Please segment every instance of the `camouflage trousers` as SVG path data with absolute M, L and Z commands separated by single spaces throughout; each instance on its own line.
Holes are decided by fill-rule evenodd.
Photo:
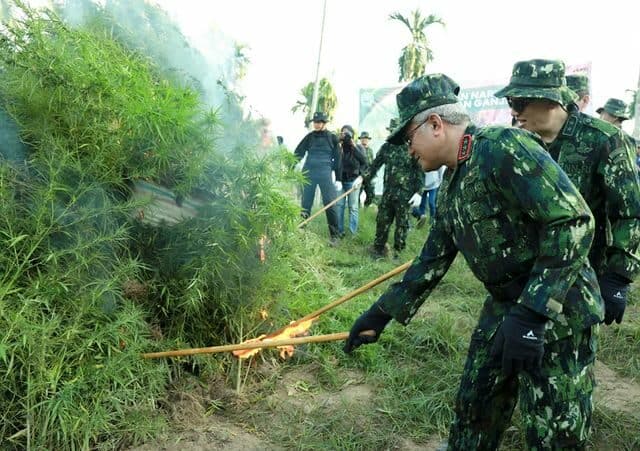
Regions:
M 535 451 L 548 450 L 584 450 L 591 430 L 592 392 L 595 384 L 593 367 L 597 345 L 598 325 L 582 332 L 545 345 L 545 350 L 542 368 L 536 374 L 522 373 L 518 376 L 507 378 L 502 377 L 500 364 L 490 357 L 492 341 L 472 339 L 456 401 L 455 410 L 456 417 L 451 425 L 448 446 L 448 450 L 497 450 L 504 431 L 509 425 L 518 397 L 525 430 L 527 449 Z
M 388 238 L 391 226 L 395 220 L 394 245 L 394 249 L 399 252 L 403 250 L 406 246 L 406 239 L 409 227 L 409 216 L 410 206 L 408 202 L 410 195 L 405 199 L 402 199 L 403 196 L 391 196 L 384 192 L 378 206 L 378 211 L 376 219 L 376 233 L 374 241 L 374 248 L 379 251 L 383 250 Z

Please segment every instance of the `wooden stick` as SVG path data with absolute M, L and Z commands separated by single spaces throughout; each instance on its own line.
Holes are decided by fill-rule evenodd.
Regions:
M 298 225 L 298 229 L 304 226 L 316 217 L 338 202 L 340 200 L 348 195 L 356 189 L 360 189 L 360 186 L 354 186 L 327 204 L 322 208 L 299 224 Z
M 275 332 L 274 335 L 279 333 L 285 329 L 293 327 L 300 323 L 317 317 L 323 313 L 339 305 L 372 288 L 386 280 L 407 269 L 412 264 L 413 260 L 411 260 L 397 267 L 377 278 L 351 292 L 311 313 L 299 319 Z
M 318 342 L 342 340 L 348 338 L 348 332 L 333 334 L 303 337 L 279 340 L 265 341 L 257 341 L 253 342 L 219 346 L 202 348 L 194 348 L 171 351 L 167 351 L 152 353 L 146 353 L 142 355 L 145 359 L 203 354 L 272 347 Z M 412 264 L 413 260 L 399 266 L 331 303 L 303 317 L 284 327 L 270 335 L 276 335 L 288 328 L 294 327 L 301 322 L 314 318 L 327 311 L 368 290 L 384 281 L 405 270 Z M 374 331 L 365 331 L 360 335 L 369 335 L 374 334 Z
M 313 343 L 345 340 L 349 334 L 348 332 L 301 337 L 286 339 L 245 343 L 199 348 L 182 349 L 178 350 L 149 353 L 142 354 L 142 358 L 149 359 L 168 357 L 175 357 L 202 354 L 208 354 L 233 351 L 238 350 L 246 350 L 260 348 L 268 348 L 281 346 L 296 345 L 308 343 Z M 370 335 L 374 331 L 366 331 L 361 334 Z
M 269 336 L 276 336 L 288 329 L 293 328 L 302 323 L 309 320 L 315 320 L 322 314 L 368 290 L 383 282 L 408 268 L 412 264 L 413 260 L 411 260 L 397 267 L 351 292 L 311 313 L 310 313 L 299 319 L 294 321 L 287 325 L 270 334 L 261 340 L 268 339 Z

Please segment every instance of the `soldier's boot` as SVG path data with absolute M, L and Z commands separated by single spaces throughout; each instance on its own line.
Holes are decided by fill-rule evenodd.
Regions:
M 374 245 L 373 245 L 369 248 L 369 252 L 374 259 L 378 259 L 383 258 L 388 256 L 389 252 L 389 247 L 386 243 L 383 248 L 379 248 Z
M 400 259 L 400 255 L 403 249 L 398 249 L 394 248 L 393 256 L 393 260 L 396 261 Z

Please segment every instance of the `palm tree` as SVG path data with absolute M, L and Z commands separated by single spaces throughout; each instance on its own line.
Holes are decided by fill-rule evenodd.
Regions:
M 235 80 L 242 80 L 246 76 L 248 67 L 251 61 L 249 57 L 247 51 L 250 49 L 245 44 L 241 44 L 236 42 L 234 45 L 234 50 L 233 69 L 235 77 Z
M 325 112 L 330 120 L 337 106 L 337 98 L 334 90 L 331 84 L 326 78 L 321 78 L 319 85 L 317 109 L 315 110 Z M 305 87 L 301 89 L 300 94 L 305 100 L 298 100 L 291 110 L 294 113 L 301 109 L 305 114 L 305 127 L 308 127 L 309 123 L 314 112 L 311 109 L 314 87 L 314 83 L 310 82 Z
M 433 24 L 438 23 L 444 26 L 445 24 L 440 18 L 432 14 L 425 18 L 417 9 L 411 13 L 411 17 L 407 18 L 397 12 L 390 15 L 388 19 L 401 21 L 409 30 L 411 34 L 412 40 L 409 44 L 402 49 L 402 53 L 398 61 L 400 70 L 399 82 L 412 80 L 424 74 L 427 64 L 433 60 L 433 53 L 430 47 L 425 31 L 426 27 Z

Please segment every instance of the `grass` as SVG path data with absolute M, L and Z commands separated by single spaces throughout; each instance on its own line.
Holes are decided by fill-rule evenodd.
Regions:
M 265 234 L 274 240 L 289 233 L 298 211 L 282 194 L 282 185 L 293 175 L 285 152 L 258 155 L 247 148 L 223 152 L 216 139 L 220 123 L 217 112 L 208 108 L 193 85 L 170 81 L 153 61 L 112 38 L 106 14 L 102 27 L 71 27 L 50 11 L 33 10 L 16 1 L 19 18 L 5 21 L 0 31 L 0 108 L 22 145 L 4 145 L 0 153 L 0 285 L 0 448 L 66 449 L 115 448 L 143 441 L 155 434 L 164 423 L 156 407 L 165 394 L 166 383 L 183 369 L 182 365 L 141 360 L 140 352 L 237 339 L 250 319 L 265 268 L 256 257 L 259 237 Z M 136 202 L 130 198 L 134 180 L 152 181 L 181 195 L 199 195 L 207 201 L 198 217 L 175 226 L 149 227 L 131 219 Z M 195 367 L 218 373 L 225 362 L 195 358 Z M 235 124 L 254 130 L 253 124 L 238 117 Z M 134 300 L 124 288 L 140 286 Z M 156 25 L 147 21 L 143 29 Z
M 363 346 L 351 357 L 342 352 L 342 343 L 312 345 L 297 350 L 292 360 L 277 366 L 273 373 L 255 378 L 246 388 L 247 407 L 231 414 L 271 442 L 286 449 L 309 450 L 342 449 L 348 450 L 403 449 L 446 437 L 453 416 L 452 405 L 459 381 L 471 331 L 485 294 L 483 287 L 471 274 L 463 260 L 459 258 L 407 328 L 392 322 L 377 345 Z M 336 249 L 327 246 L 328 233 L 325 218 L 316 219 L 301 234 L 300 248 L 308 251 L 295 257 L 291 274 L 293 290 L 279 300 L 286 306 L 287 321 L 310 312 L 409 260 L 419 252 L 426 235 L 426 230 L 411 229 L 407 248 L 398 259 L 371 260 L 366 249 L 375 234 L 375 211 L 370 208 L 360 211 L 360 230 L 356 236 L 344 238 Z M 600 357 L 622 376 L 637 377 L 639 320 L 635 304 L 631 306 L 624 323 L 617 327 L 604 328 Z M 591 443 L 594 449 L 638 449 L 640 419 L 609 410 L 606 406 L 597 405 L 593 416 L 594 428 Z M 347 331 L 354 319 L 374 301 L 389 283 L 385 283 L 324 314 L 313 328 L 315 334 Z M 372 389 L 368 399 L 329 405 L 321 399 L 329 393 L 338 393 L 355 378 Z M 292 389 L 302 398 L 298 402 L 274 401 L 273 394 L 282 389 L 283 376 L 302 368 L 313 375 Z M 519 414 L 516 410 L 510 429 L 505 434 L 502 449 L 525 449 Z M 269 361 L 271 354 L 267 351 L 262 358 Z
M 325 219 L 317 219 L 303 231 L 291 233 L 298 211 L 283 194 L 293 178 L 285 155 L 259 156 L 246 146 L 234 146 L 230 154 L 216 151 L 218 114 L 204 107 L 196 87 L 164 79 L 165 71 L 112 36 L 108 20 L 94 31 L 70 28 L 51 14 L 27 11 L 24 20 L 6 24 L 0 44 L 0 99 L 25 145 L 6 153 L 0 167 L 0 241 L 5 252 L 0 255 L 0 396 L 0 449 L 116 449 L 145 441 L 162 429 L 165 419 L 156 406 L 172 404 L 164 387 L 186 367 L 217 378 L 226 373 L 228 385 L 244 386 L 244 396 L 228 405 L 223 400 L 207 398 L 206 412 L 223 412 L 269 440 L 290 449 L 392 449 L 446 435 L 469 335 L 485 292 L 460 258 L 407 329 L 392 323 L 378 345 L 363 347 L 353 356 L 343 355 L 341 343 L 300 347 L 292 361 L 263 370 L 274 359 L 275 351 L 265 351 L 250 364 L 234 362 L 228 355 L 158 362 L 140 360 L 139 353 L 160 348 L 238 341 L 273 330 L 328 303 L 416 256 L 427 231 L 412 229 L 407 249 L 396 259 L 372 260 L 367 252 L 376 228 L 374 208 L 361 211 L 361 232 L 330 249 Z M 167 230 L 130 223 L 129 180 L 150 180 L 170 187 L 179 194 L 206 193 L 212 200 L 200 217 Z M 639 370 L 639 316 L 635 298 L 623 325 L 604 329 L 602 359 L 620 374 L 635 378 Z M 637 443 L 638 420 L 597 406 L 593 444 L 633 450 Z M 314 333 L 344 332 L 384 289 L 386 283 L 325 314 L 314 327 Z M 282 387 L 282 378 L 298 368 L 313 373 L 293 384 L 299 403 L 291 405 L 272 395 Z M 370 390 L 355 401 L 326 397 L 357 384 Z M 523 447 L 517 415 L 504 443 L 509 450 Z M 234 127 L 252 129 L 237 102 L 231 107 Z M 257 241 L 264 233 L 269 239 L 265 266 L 256 258 Z M 124 288 L 134 278 L 144 289 L 138 298 L 127 298 Z

